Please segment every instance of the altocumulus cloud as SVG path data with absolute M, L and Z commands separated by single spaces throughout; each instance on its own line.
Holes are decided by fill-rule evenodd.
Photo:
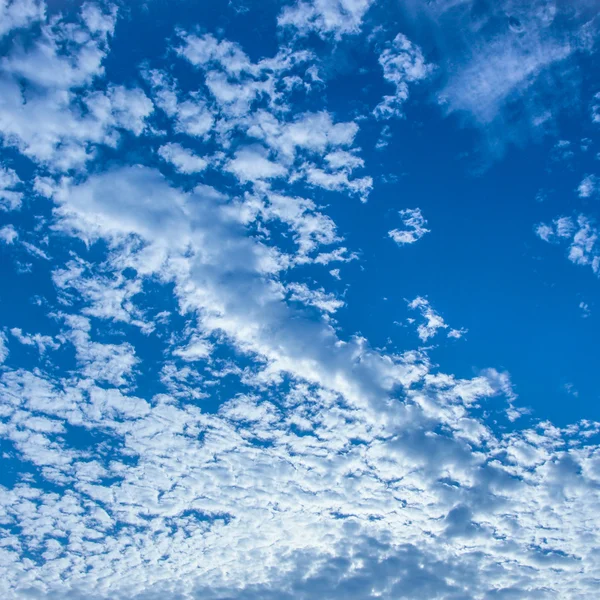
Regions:
M 523 413 L 508 372 L 490 367 L 453 375 L 418 345 L 390 349 L 368 339 L 349 318 L 353 296 L 344 269 L 359 269 L 368 248 L 359 248 L 346 215 L 380 201 L 363 136 L 383 119 L 405 116 L 413 85 L 442 86 L 429 98 L 484 125 L 501 118 L 511 96 L 539 84 L 540 75 L 576 51 L 548 25 L 538 4 L 490 42 L 483 26 L 467 30 L 483 49 L 448 71 L 449 57 L 440 57 L 441 81 L 425 52 L 408 34 L 374 23 L 376 3 L 366 0 L 309 0 L 285 4 L 272 16 L 273 44 L 252 52 L 217 28 L 175 27 L 163 34 L 160 52 L 136 57 L 130 70 L 117 68 L 120 34 L 126 19 L 112 3 L 85 3 L 75 12 L 32 0 L 0 1 L 0 30 L 4 54 L 0 64 L 0 238 L 6 273 L 0 334 L 0 435 L 5 471 L 0 478 L 0 589 L 6 598 L 119 600 L 377 598 L 401 599 L 596 598 L 600 581 L 600 469 L 599 424 L 587 419 L 565 426 L 534 419 L 512 422 Z M 387 38 L 370 56 L 382 95 L 350 111 L 335 111 L 324 97 L 333 49 L 369 29 Z M 584 214 L 557 218 L 534 228 L 543 241 L 567 245 L 569 260 L 598 270 L 597 228 Z M 423 295 L 409 302 L 420 342 L 461 337 L 467 330 L 451 328 Z M 420 208 L 396 210 L 402 225 L 390 230 L 384 219 L 369 222 L 399 245 L 414 244 L 430 232 Z M 471 2 L 437 2 L 425 15 L 437 28 Z M 528 26 L 530 39 L 511 38 Z M 392 261 L 408 249 L 391 248 Z M 582 27 L 579 16 L 568 27 Z

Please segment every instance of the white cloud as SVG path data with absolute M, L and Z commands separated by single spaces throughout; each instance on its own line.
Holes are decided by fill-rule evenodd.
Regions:
M 180 32 L 182 45 L 176 49 L 179 54 L 204 73 L 204 81 L 209 93 L 207 100 L 220 110 L 222 134 L 226 135 L 237 120 L 249 115 L 254 104 L 265 99 L 272 110 L 285 112 L 288 108 L 285 102 L 286 94 L 281 88 L 281 83 L 289 72 L 299 65 L 307 62 L 313 55 L 308 51 L 303 50 L 295 51 L 283 46 L 274 57 L 262 59 L 255 63 L 251 62 L 240 46 L 227 40 L 219 41 L 208 33 L 201 36 Z M 285 86 L 287 94 L 295 87 L 294 83 Z M 305 76 L 311 80 L 315 79 L 307 69 Z M 228 123 L 228 119 L 233 119 L 233 123 Z M 300 86 L 304 83 L 301 77 Z
M 449 327 L 439 313 L 434 310 L 428 300 L 420 296 L 407 303 L 410 309 L 419 310 L 426 323 L 418 324 L 417 331 L 420 339 L 425 342 L 435 336 L 440 329 L 447 330 Z M 449 338 L 459 339 L 468 331 L 465 329 L 450 329 L 446 336 Z
M 254 181 L 284 176 L 287 171 L 285 167 L 275 162 L 269 160 L 267 150 L 260 146 L 255 145 L 248 147 L 242 148 L 236 152 L 234 156 L 226 165 L 226 170 L 234 174 L 241 182 Z
M 592 220 L 584 215 L 579 215 L 576 219 L 569 217 L 558 217 L 550 224 L 541 223 L 536 226 L 535 231 L 536 235 L 545 242 L 560 243 L 568 242 L 568 251 L 567 256 L 570 261 L 579 265 L 590 266 L 595 274 L 600 273 L 600 251 L 597 244 L 599 233 L 597 228 Z
M 600 123 L 600 92 L 594 95 L 594 99 L 591 106 L 591 111 L 592 121 L 595 123 Z
M 0 166 L 0 210 L 9 211 L 21 208 L 23 193 L 17 189 L 22 186 L 22 181 L 14 170 L 8 167 Z
M 222 66 L 230 75 L 237 76 L 245 72 L 251 72 L 256 69 L 261 70 L 252 64 L 247 56 L 238 44 L 225 40 L 220 41 L 210 34 L 199 36 L 186 34 L 182 34 L 184 45 L 177 51 L 183 56 L 193 65 L 205 67 L 216 66 Z
M 184 174 L 198 173 L 206 169 L 208 162 L 203 158 L 196 155 L 179 144 L 175 143 L 168 143 L 158 148 L 158 154 L 164 160 L 172 164 L 176 170 Z
M 580 308 L 582 312 L 581 316 L 583 317 L 581 318 L 587 318 L 590 316 L 591 312 L 590 308 L 587 302 L 581 301 L 579 304 L 579 308 Z
M 341 170 L 332 172 L 312 166 L 305 166 L 305 172 L 308 183 L 329 190 L 342 192 L 346 191 L 359 196 L 365 203 L 372 189 L 373 185 L 373 179 L 369 176 L 351 179 L 348 170 Z
M 137 327 L 143 332 L 147 334 L 155 330 L 155 321 L 160 320 L 158 316 L 153 319 L 149 319 L 143 310 L 136 306 L 133 300 L 135 296 L 143 295 L 143 286 L 140 278 L 127 278 L 118 272 L 114 275 L 94 272 L 93 265 L 81 260 L 71 260 L 62 268 L 53 270 L 52 281 L 60 292 L 59 298 L 64 305 L 70 305 L 75 295 L 82 300 L 85 304 L 81 311 L 84 315 L 112 321 L 116 323 L 126 323 Z M 109 272 L 119 266 L 108 264 Z
M 207 358 L 211 355 L 212 346 L 207 340 L 203 339 L 196 335 L 193 335 L 186 347 L 178 348 L 173 351 L 173 355 L 177 356 L 187 362 L 191 362 Z
M 95 381 L 105 382 L 117 387 L 126 386 L 133 373 L 133 369 L 138 362 L 134 347 L 127 342 L 118 344 L 96 342 L 91 340 L 91 327 L 89 319 L 81 316 L 71 315 L 65 315 L 64 319 L 70 329 L 62 334 L 64 340 L 72 343 L 75 348 L 77 361 L 81 368 L 81 375 Z
M 84 4 L 77 24 L 55 17 L 42 25 L 41 35 L 26 47 L 13 45 L 0 63 L 0 133 L 5 144 L 15 147 L 28 157 L 47 165 L 57 171 L 80 167 L 93 156 L 95 144 L 117 145 L 119 138 L 119 130 L 127 130 L 138 136 L 143 131 L 145 119 L 154 108 L 141 90 L 109 85 L 106 90 L 98 89 L 91 91 L 89 85 L 104 75 L 103 61 L 108 51 L 108 41 L 113 32 L 116 16 L 114 9 L 102 13 L 95 5 Z
M 0 228 L 0 240 L 4 243 L 9 245 L 14 243 L 15 240 L 18 239 L 18 234 L 13 225 L 7 225 Z
M 414 209 L 404 209 L 398 212 L 406 229 L 394 229 L 389 231 L 388 234 L 398 245 L 412 244 L 421 239 L 425 234 L 431 231 L 426 228 L 427 220 L 423 217 L 420 208 Z
M 281 122 L 273 115 L 265 111 L 258 111 L 252 118 L 248 131 L 249 135 L 263 141 L 285 159 L 293 160 L 298 152 L 303 150 L 321 155 L 330 150 L 327 161 L 332 168 L 347 168 L 352 169 L 363 165 L 362 160 L 351 154 L 338 149 L 350 146 L 353 142 L 359 128 L 357 124 L 351 121 L 335 123 L 330 113 L 326 111 L 314 113 L 303 113 L 295 116 L 293 120 L 288 122 Z
M 344 301 L 339 299 L 333 294 L 327 293 L 324 289 L 312 290 L 306 284 L 292 283 L 285 287 L 290 296 L 290 300 L 300 302 L 306 305 L 314 306 L 324 312 L 332 314 L 345 305 Z
M 7 344 L 7 338 L 6 334 L 2 331 L 0 331 L 0 364 L 3 364 L 6 360 L 9 354 L 9 350 Z
M 593 19 L 590 4 L 582 10 L 572 11 L 570 5 L 534 0 L 526 4 L 510 1 L 483 4 L 470 0 L 441 0 L 430 3 L 414 3 L 413 26 L 425 17 L 433 32 L 429 39 L 433 40 L 441 90 L 437 95 L 441 105 L 480 130 L 486 151 L 496 156 L 502 154 L 509 143 L 521 144 L 553 131 L 560 114 L 569 109 L 582 93 L 581 79 L 578 74 L 584 54 L 593 52 L 597 26 Z M 461 30 L 460 39 L 454 34 Z
M 180 93 L 174 83 L 170 81 L 166 74 L 157 70 L 151 70 L 145 74 L 152 87 L 154 100 L 157 106 L 169 117 L 173 118 L 175 122 L 175 131 L 203 139 L 208 138 L 215 124 L 215 117 L 205 101 L 199 93 L 191 92 L 184 100 L 180 100 Z
M 322 37 L 332 36 L 337 39 L 346 34 L 355 34 L 360 31 L 364 17 L 375 0 L 314 0 L 306 1 L 300 0 L 289 6 L 284 7 L 278 18 L 278 26 L 283 27 L 293 27 L 300 35 L 306 35 L 311 32 L 316 32 Z
M 536 39 L 535 34 L 530 33 L 527 37 L 507 36 L 489 44 L 482 52 L 477 52 L 463 69 L 452 75 L 439 100 L 452 111 L 467 111 L 478 121 L 484 125 L 492 122 L 510 99 L 525 93 L 543 71 L 555 63 L 564 60 L 570 56 L 572 49 L 568 44 Z
M 278 164 L 283 165 L 287 168 L 301 155 L 305 159 L 298 167 L 297 176 L 304 177 L 309 184 L 329 190 L 357 194 L 364 202 L 372 189 L 373 182 L 371 176 L 353 177 L 353 171 L 364 166 L 364 161 L 354 153 L 344 149 L 351 146 L 358 131 L 358 125 L 353 122 L 334 122 L 330 113 L 323 111 L 316 113 L 303 113 L 294 117 L 292 121 L 283 122 L 267 111 L 261 110 L 254 114 L 247 132 L 249 136 L 262 140 L 277 154 Z
M 586 175 L 579 185 L 577 189 L 580 198 L 588 198 L 597 195 L 600 191 L 600 182 L 596 175 Z
M 379 62 L 383 69 L 384 79 L 395 86 L 395 93 L 391 95 L 386 95 L 374 110 L 374 114 L 377 118 L 384 119 L 403 116 L 403 105 L 409 97 L 409 83 L 414 83 L 427 78 L 434 67 L 426 62 L 420 48 L 414 44 L 404 34 L 398 34 L 390 44 L 384 49 L 379 58 Z
M 294 282 L 295 268 L 355 260 L 358 256 L 343 246 L 335 223 L 317 203 L 284 183 L 310 186 L 315 175 L 323 186 L 347 192 L 363 163 L 354 144 L 358 127 L 355 122 L 336 123 L 330 113 L 290 113 L 281 83 L 291 50 L 253 63 L 237 45 L 206 36 L 185 39 L 181 54 L 207 76 L 209 94 L 182 94 L 166 74 L 152 94 L 175 132 L 220 147 L 213 164 L 233 173 L 244 186 L 227 181 L 229 196 L 206 185 L 176 188 L 155 169 L 137 165 L 53 178 L 37 176 L 34 190 L 52 200 L 53 212 L 35 244 L 47 235 L 70 251 L 52 258 L 52 281 L 58 292 L 57 307 L 47 293 L 50 324 L 64 324 L 60 335 L 62 364 L 14 365 L 18 351 L 0 371 L 0 432 L 10 464 L 19 465 L 15 485 L 0 486 L 0 518 L 6 530 L 0 554 L 0 593 L 9 598 L 89 598 L 91 589 L 98 598 L 368 598 L 596 598 L 598 573 L 599 449 L 596 442 L 600 424 L 587 421 L 562 429 L 543 422 L 500 430 L 487 398 L 503 394 L 508 419 L 522 414 L 508 374 L 489 369 L 468 380 L 438 371 L 422 348 L 395 354 L 373 348 L 366 339 L 344 329 L 330 317 L 344 302 L 318 284 Z M 63 135 L 75 122 L 66 114 L 52 139 L 72 141 L 80 162 L 50 158 L 49 169 L 78 164 L 93 154 L 93 138 L 116 143 L 113 118 L 134 135 L 144 135 L 148 102 L 137 92 L 129 95 L 92 76 L 95 90 L 61 90 L 85 102 L 94 97 L 98 137 Z M 575 246 L 591 261 L 592 221 L 566 217 L 538 229 L 542 238 Z M 425 298 L 409 302 L 420 313 L 419 336 L 425 342 L 441 332 L 458 339 L 465 330 L 451 329 Z M 83 25 L 56 26 L 94 43 L 112 31 L 111 19 L 86 4 Z M 397 233 L 401 243 L 412 243 L 428 231 L 419 209 L 400 212 L 407 229 Z M 75 42 L 51 60 L 67 61 L 65 79 L 83 69 Z M 50 349 L 52 342 L 14 330 L 15 341 Z M 297 303 L 326 312 L 320 319 Z M 1 333 L 0 354 L 6 356 L 6 334 Z M 315 12 L 324 2 L 300 4 Z M 22 150 L 41 160 L 21 139 Z M 323 27 L 316 12 L 311 25 Z M 86 244 L 69 244 L 72 235 Z M 32 285 L 45 289 L 41 276 Z
M 43 19 L 45 8 L 44 3 L 36 0 L 0 0 L 0 38 L 6 35 L 13 30 L 29 26 L 34 23 Z
M 43 335 L 39 333 L 33 334 L 24 334 L 22 329 L 14 327 L 9 331 L 21 344 L 29 346 L 36 346 L 40 355 L 43 356 L 48 348 L 55 350 L 59 348 L 60 344 L 54 341 L 52 337 L 47 335 Z

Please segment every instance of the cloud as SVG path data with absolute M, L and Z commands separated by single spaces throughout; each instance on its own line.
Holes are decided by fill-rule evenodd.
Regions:
M 278 18 L 278 26 L 294 28 L 299 35 L 306 35 L 313 32 L 324 38 L 331 36 L 335 39 L 339 39 L 344 35 L 360 33 L 363 20 L 374 0 L 317 0 L 305 1 L 301 0 L 292 5 L 284 7 Z
M 5 36 L 9 33 L 16 29 L 27 27 L 34 23 L 43 19 L 45 10 L 45 6 L 43 2 L 39 2 L 35 0 L 0 0 L 0 38 Z
M 379 57 L 379 62 L 383 70 L 384 79 L 395 86 L 395 93 L 391 95 L 386 95 L 380 103 L 374 109 L 373 114 L 380 119 L 388 119 L 392 117 L 401 117 L 403 113 L 403 105 L 409 97 L 409 84 L 428 78 L 433 69 L 432 65 L 427 64 L 420 48 L 414 44 L 404 34 L 398 34 L 390 44 L 383 51 Z
M 594 95 L 593 101 L 591 105 L 591 115 L 593 123 L 600 123 L 600 92 Z
M 215 124 L 215 116 L 199 93 L 191 92 L 184 100 L 180 100 L 180 93 L 175 84 L 169 80 L 166 74 L 156 70 L 152 70 L 144 74 L 152 87 L 154 101 L 157 107 L 163 111 L 166 115 L 174 120 L 174 128 L 176 132 L 185 134 L 203 139 L 208 138 Z
M 292 121 L 282 122 L 272 114 L 265 111 L 259 111 L 251 118 L 251 124 L 247 131 L 249 136 L 262 140 L 276 153 L 279 164 L 289 168 L 300 156 L 304 159 L 297 167 L 297 177 L 305 177 L 309 184 L 333 191 L 348 192 L 359 196 L 365 202 L 374 185 L 371 176 L 353 177 L 354 170 L 364 167 L 364 161 L 354 153 L 344 149 L 352 145 L 359 128 L 353 121 L 335 123 L 330 112 L 306 113 L 296 115 Z
M 425 234 L 431 231 L 426 228 L 427 220 L 423 217 L 420 208 L 414 209 L 404 209 L 398 212 L 406 229 L 394 229 L 389 231 L 388 234 L 398 245 L 412 244 L 421 239 Z
M 270 108 L 277 111 L 286 111 L 286 95 L 294 89 L 294 84 L 285 87 L 280 84 L 286 73 L 289 76 L 313 57 L 311 52 L 304 50 L 293 50 L 288 47 L 281 47 L 275 56 L 252 62 L 239 45 L 226 40 L 218 41 L 214 36 L 207 34 L 201 36 L 180 32 L 181 45 L 176 48 L 176 52 L 204 74 L 204 81 L 209 93 L 209 102 L 218 108 L 224 119 L 223 125 L 224 133 L 228 133 L 229 127 L 226 123 L 228 119 L 236 120 L 247 115 L 255 104 L 265 100 Z M 307 76 L 312 80 L 311 73 L 306 70 L 303 77 L 297 76 L 301 85 Z
M 551 40 L 543 41 L 536 39 L 535 32 L 530 32 L 524 37 L 514 36 L 510 33 L 496 41 L 490 43 L 485 50 L 474 55 L 464 68 L 451 78 L 440 96 L 440 101 L 451 111 L 465 111 L 470 113 L 476 121 L 483 125 L 492 123 L 511 100 L 518 100 L 526 95 L 544 70 L 566 59 L 571 55 L 572 49 L 568 44 Z M 543 113 L 539 113 L 537 118 L 543 118 Z
M 287 291 L 290 295 L 290 300 L 302 303 L 306 305 L 314 306 L 326 313 L 332 314 L 345 305 L 344 301 L 339 299 L 333 294 L 327 293 L 324 289 L 312 290 L 305 284 L 293 283 L 287 286 Z
M 0 364 L 3 364 L 6 360 L 9 354 L 9 350 L 7 344 L 7 337 L 5 333 L 0 331 Z
M 305 104 L 308 52 L 281 46 L 271 57 L 250 59 L 240 45 L 208 35 L 178 33 L 173 66 L 157 72 L 149 58 L 143 73 L 166 129 L 163 134 L 148 126 L 153 104 L 141 90 L 105 81 L 103 62 L 114 25 L 113 12 L 86 5 L 74 21 L 55 16 L 22 48 L 10 50 L 3 84 L 25 78 L 34 105 L 51 125 L 32 112 L 31 136 L 7 138 L 4 143 L 35 162 L 8 176 L 7 191 L 32 195 L 17 224 L 29 252 L 48 259 L 30 279 L 32 303 L 17 303 L 18 327 L 0 331 L 0 435 L 6 468 L 0 489 L 0 516 L 5 531 L 0 558 L 0 592 L 11 598 L 119 600 L 193 598 L 285 599 L 300 598 L 596 598 L 598 573 L 599 424 L 589 420 L 563 427 L 532 419 L 503 429 L 500 424 L 524 415 L 508 373 L 488 368 L 465 380 L 434 365 L 426 348 L 381 349 L 352 329 L 351 310 L 340 310 L 352 295 L 330 291 L 326 264 L 359 260 L 314 188 L 365 195 L 373 184 L 357 144 L 360 119 L 340 120 L 317 99 Z M 314 2 L 283 9 L 308 11 L 307 28 L 329 38 L 357 29 L 366 12 L 365 4 Z M 594 222 L 582 216 L 561 218 L 537 228 L 541 238 L 575 247 L 574 259 L 594 265 Z M 417 332 L 422 343 L 440 335 L 459 339 L 466 330 L 452 329 L 424 297 L 409 302 L 419 320 Z M 395 111 L 403 102 L 403 82 L 424 68 L 401 49 L 390 58 L 391 82 L 398 81 Z M 399 212 L 405 228 L 388 232 L 399 243 L 413 243 L 429 231 L 419 208 Z M 120 135 L 144 136 L 133 153 L 107 164 L 95 150 L 95 144 L 118 145 Z M 173 76 L 182 65 L 183 60 L 194 66 L 195 91 Z M 471 4 L 437 2 L 440 12 L 460 10 Z M 43 360 L 31 362 L 30 347 L 46 353 Z M 52 83 L 48 65 L 65 70 Z M 8 243 L 2 250 L 11 256 L 22 246 Z M 158 171 L 156 155 L 174 167 Z M 46 140 L 36 147 L 32 131 Z
M 331 114 L 325 111 L 297 114 L 288 122 L 281 122 L 273 115 L 265 111 L 258 111 L 253 115 L 248 134 L 264 142 L 286 160 L 292 160 L 302 151 L 312 154 L 326 155 L 327 162 L 331 168 L 347 168 L 352 169 L 363 165 L 361 159 L 343 150 L 353 144 L 356 135 L 359 129 L 358 125 L 352 121 L 335 123 Z
M 39 333 L 33 334 L 24 334 L 21 329 L 15 327 L 10 330 L 10 332 L 20 343 L 24 345 L 37 347 L 40 356 L 43 356 L 48 348 L 55 350 L 59 348 L 60 344 L 56 343 L 51 336 L 43 335 Z
M 18 234 L 13 225 L 7 225 L 0 228 L 0 239 L 3 243 L 8 244 L 13 244 L 18 237 Z
M 417 327 L 418 334 L 421 341 L 425 342 L 436 335 L 439 329 L 448 329 L 449 327 L 441 316 L 432 307 L 428 300 L 419 296 L 408 303 L 409 309 L 418 310 L 426 321 Z M 458 339 L 462 337 L 468 330 L 463 329 L 450 329 L 446 337 Z
M 158 149 L 159 156 L 164 160 L 172 164 L 177 171 L 185 174 L 189 174 L 201 172 L 208 166 L 208 162 L 203 158 L 196 155 L 179 144 L 170 142 L 162 146 Z
M 70 329 L 62 334 L 63 339 L 72 343 L 75 348 L 77 361 L 81 368 L 81 375 L 96 381 L 108 383 L 115 387 L 126 386 L 133 372 L 134 367 L 138 361 L 135 355 L 135 350 L 132 345 L 126 342 L 119 344 L 103 343 L 92 341 L 90 336 L 91 326 L 89 319 L 81 316 L 65 315 L 64 319 Z
M 18 190 L 22 185 L 22 181 L 14 170 L 8 167 L 0 166 L 0 210 L 8 211 L 20 209 L 22 202 L 23 192 Z
M 600 192 L 600 182 L 596 175 L 586 175 L 579 185 L 577 189 L 580 198 L 589 198 L 596 195 Z
M 268 179 L 285 175 L 287 171 L 285 167 L 268 159 L 267 152 L 263 147 L 254 144 L 254 146 L 243 148 L 236 152 L 235 156 L 227 164 L 226 169 L 235 175 L 241 182 L 256 181 L 263 179 Z
M 397 359 L 390 360 L 366 348 L 361 340 L 339 343 L 331 328 L 322 324 L 296 319 L 282 301 L 280 290 L 268 279 L 283 269 L 276 253 L 246 237 L 220 198 L 207 196 L 201 189 L 197 193 L 202 202 L 169 186 L 154 170 L 138 167 L 93 177 L 78 187 L 65 186 L 54 191 L 60 230 L 73 233 L 90 242 L 103 237 L 116 246 L 133 234 L 152 244 L 142 252 L 129 258 L 132 267 L 143 274 L 160 273 L 161 279 L 177 281 L 180 305 L 201 313 L 203 325 L 209 332 L 220 331 L 231 338 L 241 351 L 259 354 L 268 364 L 273 376 L 290 369 L 303 377 L 339 391 L 343 390 L 357 402 L 382 402 L 386 390 L 412 377 L 412 372 L 418 368 Z M 349 365 L 341 367 L 350 356 L 363 356 L 358 372 L 366 369 L 381 374 L 365 390 L 361 380 Z M 165 270 L 173 267 L 186 255 L 188 277 Z M 299 358 L 306 351 L 311 358 Z
M 142 132 L 145 120 L 154 108 L 140 89 L 129 89 L 120 85 L 109 85 L 104 89 L 91 89 L 91 84 L 104 75 L 103 61 L 108 52 L 108 43 L 114 29 L 116 14 L 114 7 L 103 13 L 95 4 L 83 4 L 78 21 L 73 22 L 59 18 L 42 23 L 40 36 L 26 46 L 13 41 L 0 64 L 0 134 L 5 144 L 16 148 L 27 157 L 58 170 L 79 168 L 94 155 L 93 145 L 102 144 L 115 147 L 118 142 L 120 129 L 138 135 Z
M 578 3 L 576 10 L 569 4 L 537 0 L 527 3 L 510 0 L 493 3 L 478 2 L 474 0 L 447 0 L 425 3 L 406 0 L 407 13 L 417 31 L 422 31 L 424 23 L 431 34 L 426 37 L 429 54 L 436 57 L 436 77 L 434 94 L 439 105 L 449 114 L 456 115 L 464 124 L 479 129 L 485 152 L 493 158 L 503 154 L 508 143 L 520 145 L 556 130 L 557 120 L 563 112 L 577 109 L 584 91 L 580 74 L 588 54 L 593 52 L 597 27 L 595 6 L 586 0 Z
M 535 231 L 536 235 L 545 242 L 556 243 L 568 243 L 568 248 L 567 258 L 572 262 L 579 265 L 589 266 L 596 275 L 600 270 L 600 253 L 597 245 L 598 237 L 598 231 L 592 219 L 582 214 L 575 218 L 569 217 L 557 217 L 551 224 L 541 223 L 536 226 Z

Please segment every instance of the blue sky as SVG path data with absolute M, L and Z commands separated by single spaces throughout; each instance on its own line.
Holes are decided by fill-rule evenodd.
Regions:
M 600 86 L 598 76 L 598 5 L 596 1 L 336 0 L 123 3 L 22 0 L 0 0 L 0 453 L 0 591 L 8 598 L 122 600 L 357 598 L 466 600 L 596 598 L 600 587 L 600 475 L 598 361 L 599 314 Z

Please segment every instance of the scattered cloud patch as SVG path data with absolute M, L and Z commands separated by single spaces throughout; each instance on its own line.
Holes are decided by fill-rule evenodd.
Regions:
M 294 28 L 298 34 L 303 35 L 313 32 L 323 37 L 331 36 L 336 39 L 340 39 L 343 35 L 356 34 L 360 32 L 364 17 L 375 0 L 300 0 L 289 6 L 284 7 L 278 18 L 278 26 Z
M 591 312 L 590 308 L 588 303 L 582 301 L 579 303 L 579 307 L 581 311 L 581 314 L 582 318 L 587 318 L 590 316 Z
M 172 165 L 179 172 L 186 174 L 198 173 L 206 169 L 208 162 L 203 158 L 196 155 L 191 151 L 176 143 L 168 143 L 158 148 L 158 153 L 161 158 Z
M 536 226 L 535 231 L 537 236 L 545 242 L 561 244 L 568 244 L 567 256 L 570 261 L 578 265 L 589 266 L 596 275 L 600 270 L 600 251 L 598 247 L 598 230 L 593 220 L 584 215 L 580 215 L 575 218 L 571 217 L 558 217 L 551 224 L 541 223 Z
M 391 95 L 386 95 L 374 110 L 374 114 L 377 118 L 386 119 L 393 117 L 401 117 L 403 113 L 403 106 L 409 96 L 409 84 L 418 82 L 427 78 L 433 70 L 433 66 L 426 62 L 420 48 L 414 44 L 404 34 L 398 34 L 390 44 L 384 49 L 379 58 L 379 62 L 383 70 L 383 76 L 386 81 L 395 86 L 395 93 Z
M 22 181 L 14 170 L 4 166 L 0 166 L 0 210 L 9 211 L 20 209 L 22 202 L 23 192 L 18 189 L 22 186 Z
M 435 311 L 427 299 L 419 296 L 413 300 L 408 302 L 408 307 L 413 310 L 418 310 L 425 321 L 425 322 L 418 325 L 417 330 L 418 335 L 421 341 L 425 342 L 437 335 L 438 330 L 449 330 L 446 337 L 457 339 L 461 338 L 468 331 L 465 329 L 454 329 L 449 327 L 440 314 Z
M 597 195 L 600 191 L 600 181 L 596 175 L 586 175 L 579 185 L 577 189 L 580 198 L 589 198 Z
M 0 240 L 5 244 L 9 245 L 14 243 L 17 238 L 18 240 L 18 234 L 16 230 L 13 225 L 7 225 L 0 228 Z
M 397 244 L 402 245 L 411 244 L 416 242 L 422 238 L 425 234 L 431 232 L 426 227 L 427 221 L 423 216 L 420 209 L 402 209 L 399 213 L 405 228 L 403 229 L 394 229 L 389 231 L 388 234 Z

